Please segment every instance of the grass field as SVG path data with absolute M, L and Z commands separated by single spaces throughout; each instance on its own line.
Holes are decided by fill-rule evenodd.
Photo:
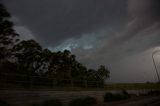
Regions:
M 144 89 L 160 89 L 160 84 L 155 84 L 149 83 L 151 84 L 143 83 L 119 83 L 117 84 L 109 84 L 105 86 L 105 89 L 111 90 L 115 90 L 126 89 L 130 90 L 135 89 L 133 90 Z

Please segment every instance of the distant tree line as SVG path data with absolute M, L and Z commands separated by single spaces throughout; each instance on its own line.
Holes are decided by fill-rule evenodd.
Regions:
M 109 71 L 106 67 L 101 65 L 97 70 L 92 69 L 88 69 L 83 65 L 76 60 L 76 56 L 72 54 L 71 53 L 71 52 L 67 50 L 55 52 L 53 52 L 47 49 L 43 49 L 35 40 L 19 40 L 19 36 L 13 28 L 13 24 L 10 20 L 11 15 L 9 14 L 4 6 L 5 5 L 0 4 L 0 73 L 14 73 L 23 74 L 31 76 L 42 76 L 54 78 L 59 79 L 65 79 L 82 80 L 86 80 L 103 81 L 108 78 L 109 78 Z

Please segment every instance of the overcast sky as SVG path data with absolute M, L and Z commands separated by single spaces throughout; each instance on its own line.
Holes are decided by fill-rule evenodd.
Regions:
M 53 51 L 68 49 L 77 56 L 77 59 L 88 67 L 93 68 L 97 68 L 97 66 L 101 64 L 106 66 L 111 70 L 111 75 L 110 82 L 138 82 L 157 81 L 156 75 L 151 57 L 152 52 L 159 49 L 160 43 L 160 0 L 2 0 L 7 7 L 8 11 L 12 14 L 12 21 L 14 21 L 17 32 L 20 33 L 22 39 L 34 39 L 40 43 L 43 47 L 48 48 Z M 160 64 L 158 60 L 158 54 L 156 54 L 155 58 L 157 65 Z M 160 66 L 159 68 L 159 74 L 160 72 Z

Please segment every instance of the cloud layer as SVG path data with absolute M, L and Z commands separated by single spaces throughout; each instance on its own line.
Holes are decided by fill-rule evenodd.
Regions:
M 41 43 L 42 43 L 46 46 L 50 45 L 53 46 L 59 44 L 66 39 L 70 38 L 72 37 L 77 38 L 83 35 L 83 34 L 95 32 L 106 26 L 113 26 L 112 22 L 117 23 L 121 22 L 123 20 L 122 16 L 126 15 L 125 14 L 125 7 L 126 9 L 125 3 L 120 3 L 125 1 L 127 0 L 121 0 L 117 2 L 117 0 L 99 0 L 101 1 L 93 0 L 40 0 L 42 1 L 36 0 L 29 0 L 21 1 L 23 0 L 18 0 L 10 1 L 12 0 L 7 0 L 6 3 L 8 6 L 9 10 L 18 16 L 22 19 L 22 23 L 29 27 L 32 30 L 37 34 L 37 37 Z M 112 5 L 115 5 L 114 9 L 113 9 Z M 120 8 L 122 9 L 118 9 L 118 7 Z M 120 14 L 121 17 L 119 17 Z

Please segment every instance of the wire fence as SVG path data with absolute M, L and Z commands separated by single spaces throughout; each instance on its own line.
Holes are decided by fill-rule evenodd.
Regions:
M 76 80 L 62 79 L 58 79 L 46 77 L 36 76 L 32 76 L 19 74 L 7 73 L 0 73 L 0 89 L 16 89 L 20 88 L 21 89 L 25 88 L 46 89 L 65 90 L 69 90 L 94 89 L 116 90 L 129 89 L 160 89 L 160 84 L 148 83 L 138 83 L 114 84 L 105 84 L 101 81 L 97 81 L 81 80 Z
M 46 77 L 35 76 L 31 76 L 18 74 L 2 73 L 0 73 L 0 88 L 7 88 L 11 87 L 16 88 L 45 88 L 43 87 L 52 88 L 67 88 L 65 87 L 70 88 L 103 88 L 104 86 L 103 82 L 101 81 L 96 81 L 80 80 L 76 80 L 62 79 L 58 79 Z

